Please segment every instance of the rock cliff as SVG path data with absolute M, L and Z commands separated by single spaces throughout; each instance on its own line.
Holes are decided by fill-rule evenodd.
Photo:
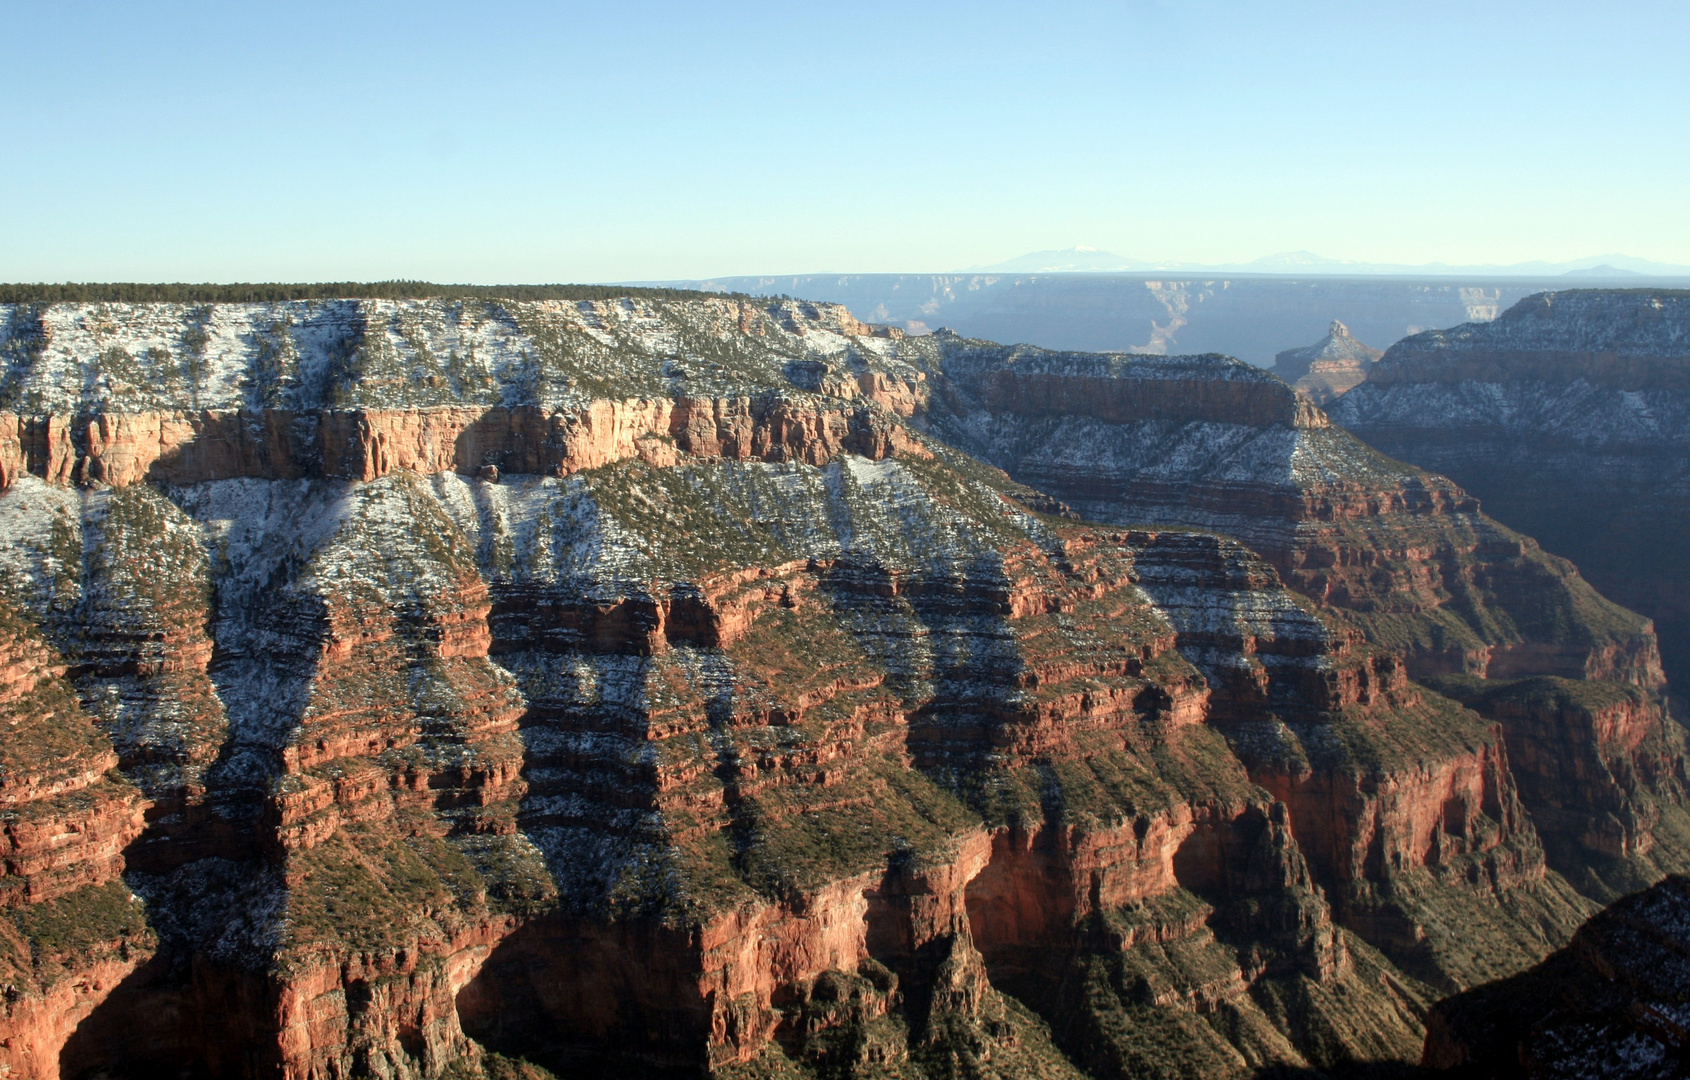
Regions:
M 1225 357 L 1134 358 L 1002 347 L 937 334 L 942 370 L 929 414 L 932 430 L 1095 520 L 1216 530 L 1237 537 L 1270 562 L 1293 589 L 1361 626 L 1373 641 L 1406 655 L 1412 675 L 1467 671 L 1502 676 L 1525 672 L 1614 679 L 1657 688 L 1663 681 L 1652 625 L 1599 596 L 1572 566 L 1479 512 L 1479 503 L 1450 481 L 1382 457 L 1270 374 Z
M 1325 338 L 1311 346 L 1283 351 L 1277 354 L 1273 371 L 1320 406 L 1325 406 L 1365 380 L 1374 364 L 1383 353 L 1356 340 L 1343 322 L 1334 319 Z
M 59 1076 L 59 1051 L 68 1037 L 154 950 L 157 944 L 141 901 L 120 878 L 126 849 L 142 833 L 143 798 L 117 769 L 118 757 L 65 678 L 67 666 L 30 622 L 9 605 L 0 606 L 0 717 L 6 726 L 0 754 L 0 815 L 4 873 L 0 878 L 0 964 L 6 985 L 0 1018 L 0 1066 L 13 1076 Z
M 1488 514 L 1537 538 L 1551 552 L 1572 559 L 1604 594 L 1652 618 L 1659 628 L 1667 673 L 1690 671 L 1690 551 L 1682 542 L 1690 519 L 1690 293 L 1666 290 L 1577 290 L 1539 294 L 1522 300 L 1493 322 L 1413 335 L 1391 347 L 1363 384 L 1334 404 L 1336 420 L 1387 454 L 1449 475 L 1482 499 Z
M 1663 710 L 1649 624 L 1597 596 L 1568 565 L 1488 520 L 1454 484 L 1373 456 L 1277 379 L 1220 357 L 1130 359 L 1007 349 L 951 336 L 900 339 L 826 305 L 705 298 L 586 302 L 380 301 L 215 305 L 46 305 L 10 311 L 0 432 L 3 716 L 21 733 L 5 750 L 11 986 L 1 1047 L 15 1075 L 389 1076 L 622 1075 L 823 1076 L 1247 1076 L 1261 1069 L 1413 1061 L 1435 996 L 1525 969 L 1564 943 L 1605 892 L 1681 868 L 1682 734 Z

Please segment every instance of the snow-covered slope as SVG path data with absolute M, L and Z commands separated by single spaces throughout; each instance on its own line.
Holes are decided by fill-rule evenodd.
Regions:
M 1573 559 L 1604 592 L 1657 619 L 1669 673 L 1690 673 L 1690 547 L 1682 541 L 1690 531 L 1690 292 L 1665 290 L 1580 290 L 1541 294 L 1522 301 L 1494 321 L 1416 335 L 1393 345 L 1363 384 L 1334 403 L 1333 419 L 1395 457 L 1447 474 L 1478 495 L 1490 514 L 1540 539 L 1551 550 Z

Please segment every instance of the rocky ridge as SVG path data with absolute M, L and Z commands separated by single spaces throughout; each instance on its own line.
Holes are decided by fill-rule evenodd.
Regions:
M 143 800 L 133 784 L 117 771 L 118 757 L 65 678 L 66 665 L 30 622 L 9 606 L 0 608 L 0 714 L 7 734 L 0 752 L 0 815 L 4 873 L 0 878 L 0 963 L 5 981 L 5 1004 L 0 1016 L 0 1051 L 15 1075 L 57 1075 L 60 1048 L 76 1027 L 153 952 L 157 942 L 138 901 L 121 879 L 125 851 L 142 831 Z
M 1089 520 L 1219 531 L 1238 538 L 1272 564 L 1292 589 L 1364 626 L 1370 639 L 1403 653 L 1416 676 L 1452 671 L 1507 676 L 1520 669 L 1659 685 L 1662 679 L 1651 625 L 1598 596 L 1573 567 L 1480 513 L 1478 503 L 1449 480 L 1382 457 L 1277 379 L 1238 361 L 1220 357 L 1128 358 L 1106 354 L 1071 354 L 938 337 L 951 346 L 941 358 L 944 385 L 926 419 L 937 434 L 1069 505 Z
M 1279 352 L 1276 357 L 1274 372 L 1319 405 L 1325 406 L 1365 380 L 1374 363 L 1382 356 L 1382 352 L 1355 340 L 1343 322 L 1334 319 L 1325 338 L 1311 346 Z
M 1522 300 L 1494 322 L 1414 335 L 1394 345 L 1361 385 L 1334 405 L 1336 420 L 1388 454 L 1447 474 L 1478 495 L 1492 515 L 1538 538 L 1548 549 L 1574 560 L 1605 594 L 1653 618 L 1660 628 L 1663 654 L 1670 673 L 1690 666 L 1690 558 L 1680 540 L 1690 522 L 1690 294 L 1671 290 L 1576 290 L 1541 294 Z
M 1675 874 L 1649 889 L 1624 898 L 1582 925 L 1570 943 L 1528 971 L 1441 1001 L 1431 1014 L 1424 1063 L 1434 1069 L 1504 1078 L 1538 1076 L 1648 1080 L 1683 1075 L 1687 1050 L 1685 988 L 1690 982 L 1690 879 Z
M 0 546 L 24 669 L 52 674 L 127 824 L 75 855 L 74 894 L 122 899 L 121 970 L 79 976 L 87 1007 L 56 1028 L 15 1009 L 7 1063 L 22 1075 L 69 1076 L 166 1064 L 213 1076 L 495 1075 L 510 1054 L 572 1072 L 744 1075 L 1246 1075 L 1261 1067 L 1413 1060 L 1435 996 L 1519 971 L 1565 941 L 1607 886 L 1679 867 L 1683 736 L 1662 710 L 1649 625 L 1598 597 L 1564 564 L 1484 518 L 1455 485 L 1373 456 L 1277 380 L 1222 357 L 1129 359 L 1011 349 L 949 336 L 902 340 L 826 305 L 700 301 L 55 305 L 10 311 Z M 56 984 L 39 915 L 57 901 L 21 883 L 19 994 L 45 1002 Z M 1562 679 L 1571 705 L 1493 700 L 1502 676 Z M 1051 463 L 1065 432 L 1079 432 L 1101 483 Z M 1560 784 L 1547 762 L 1594 741 L 1574 784 Z

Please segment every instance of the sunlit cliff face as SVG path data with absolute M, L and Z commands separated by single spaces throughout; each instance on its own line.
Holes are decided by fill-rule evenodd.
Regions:
M 15 735 L 1 750 L 9 1000 L 0 1047 L 15 1075 L 67 1076 L 167 1064 L 218 1076 L 507 1076 L 505 1055 L 571 1071 L 743 1075 L 1107 1075 L 1418 1058 L 1425 1009 L 1439 994 L 1520 970 L 1561 944 L 1607 890 L 1684 864 L 1681 732 L 1661 710 L 1653 631 L 1443 480 L 1373 454 L 1274 377 L 1223 357 L 1123 358 L 884 333 L 831 306 L 704 299 L 528 304 L 443 301 L 243 305 L 60 305 L 11 311 L 0 444 L 0 560 L 6 566 L 0 697 Z

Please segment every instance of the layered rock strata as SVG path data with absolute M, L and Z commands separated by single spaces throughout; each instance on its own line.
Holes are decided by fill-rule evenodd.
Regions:
M 121 880 L 125 849 L 141 833 L 143 802 L 139 792 L 116 771 L 118 760 L 111 743 L 82 708 L 65 677 L 66 665 L 29 622 L 8 605 L 0 605 L 0 721 L 5 725 L 0 747 L 0 839 L 4 871 L 0 880 L 0 977 L 5 979 L 4 1005 L 0 1010 L 0 1068 L 15 1076 L 59 1077 L 60 1052 L 75 1030 L 151 953 L 156 943 L 140 901 Z
M 24 1075 L 177 1072 L 219 1076 L 495 1076 L 518 1058 L 570 1075 L 1247 1076 L 1261 1069 L 1412 1060 L 1432 996 L 1525 968 L 1562 943 L 1591 907 L 1562 878 L 1611 853 L 1587 845 L 1550 867 L 1534 806 L 1555 828 L 1632 806 L 1628 873 L 1682 798 L 1647 625 L 1472 509 L 1458 488 L 1372 458 L 1281 383 L 1219 358 L 1132 359 L 1014 353 L 954 338 L 898 339 L 824 305 L 697 301 L 46 306 L 11 311 L 4 390 L 19 417 L 0 504 L 0 559 L 19 626 L 81 724 L 127 822 L 64 880 L 125 897 L 124 967 L 57 1026 L 17 1013 Z M 1037 450 L 1060 423 L 1090 425 L 1101 467 L 1168 426 L 1196 445 L 1289 447 L 1291 470 L 1263 451 L 1170 462 L 1159 489 L 1126 464 L 1092 504 L 1013 457 L 1014 479 L 960 451 L 1001 420 L 1001 437 Z M 1496 675 L 1610 676 L 1637 707 L 1624 717 L 1525 719 L 1474 695 L 1483 716 L 1409 678 L 1451 667 Z M 1589 735 L 1599 748 L 1565 791 L 1540 762 Z M 1058 499 L 1124 522 L 1132 505 L 1174 507 L 1142 528 L 1078 523 Z M 1193 530 L 1198 505 L 1228 514 L 1236 536 Z M 1395 581 L 1418 582 L 1407 611 L 1378 611 Z M 46 811 L 57 837 L 88 797 Z M 34 862 L 0 880 L 27 896 Z
M 1388 454 L 1450 476 L 1481 498 L 1490 515 L 1541 540 L 1546 549 L 1572 559 L 1604 594 L 1652 618 L 1659 626 L 1668 673 L 1690 671 L 1690 555 L 1682 541 L 1690 516 L 1690 295 L 1670 290 L 1576 290 L 1538 294 L 1518 302 L 1493 323 L 1473 323 L 1412 336 L 1394 344 L 1363 384 L 1334 406 L 1336 420 Z
M 1658 700 L 1633 686 L 1595 681 L 1580 682 L 1550 677 L 1520 680 L 1481 680 L 1452 675 L 1433 681 L 1441 691 L 1502 724 L 1523 800 L 1545 840 L 1551 861 L 1591 896 L 1607 901 L 1647 884 L 1685 859 L 1685 758 L 1682 731 Z
M 1218 530 L 1242 540 L 1272 564 L 1290 587 L 1363 627 L 1372 641 L 1405 655 L 1412 675 L 1464 672 L 1505 676 L 1542 673 L 1578 678 L 1610 678 L 1657 689 L 1663 681 L 1652 625 L 1601 597 L 1569 564 L 1480 513 L 1477 501 L 1445 478 L 1407 467 L 1374 452 L 1273 376 L 1225 357 L 1146 358 L 1012 349 L 936 334 L 942 368 L 928 416 L 934 431 L 1097 521 Z
M 1430 986 L 1453 989 L 1494 977 L 1574 928 L 1591 906 L 1548 869 L 1535 827 L 1521 803 L 1501 728 L 1408 681 L 1401 659 L 1365 642 L 1358 631 L 1305 610 L 1257 556 L 1216 537 L 1187 534 L 1147 534 L 1155 558 L 1139 557 L 1140 584 L 1175 625 L 1181 649 L 1204 671 L 1213 696 L 1208 722 L 1221 730 L 1253 779 L 1283 803 L 1316 879 L 1322 883 L 1342 924 L 1389 956 L 1396 965 Z
M 1366 380 L 1371 369 L 1384 353 L 1355 339 L 1343 322 L 1334 319 L 1325 338 L 1313 345 L 1277 353 L 1273 372 L 1318 405 L 1325 406 Z
M 104 413 L 62 424 L 52 422 L 23 460 L 25 469 L 52 482 L 100 483 L 122 487 L 146 480 L 182 485 L 240 477 L 283 479 L 314 476 L 371 481 L 397 468 L 427 473 L 450 469 L 472 476 L 484 470 L 563 475 L 635 457 L 668 465 L 680 454 L 820 464 L 845 449 L 877 458 L 893 451 L 916 452 L 916 444 L 873 408 L 836 402 L 819 403 L 776 392 L 751 397 L 597 400 L 578 410 L 544 410 L 536 406 L 326 410 L 309 413 L 232 411 Z M 27 427 L 30 422 L 0 413 L 0 426 Z

